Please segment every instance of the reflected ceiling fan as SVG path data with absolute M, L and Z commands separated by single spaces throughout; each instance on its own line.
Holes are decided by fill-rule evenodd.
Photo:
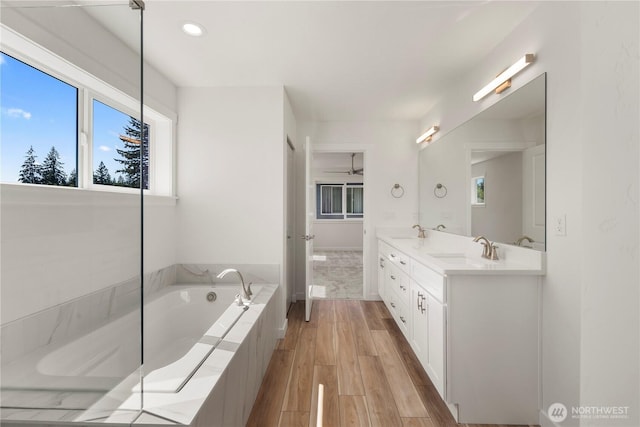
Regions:
M 352 175 L 363 175 L 364 168 L 357 168 L 359 169 L 354 168 L 354 159 L 356 155 L 356 153 L 352 153 L 351 156 L 351 168 L 350 170 L 342 171 L 325 171 L 325 173 L 336 173 Z

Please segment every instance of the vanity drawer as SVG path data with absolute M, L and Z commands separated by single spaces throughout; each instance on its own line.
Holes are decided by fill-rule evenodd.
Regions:
M 392 289 L 398 297 L 400 301 L 407 305 L 409 304 L 410 300 L 410 280 L 409 276 L 395 265 L 391 264 L 387 270 L 387 277 L 386 279 L 388 284 L 387 289 Z
M 388 256 L 391 261 L 401 270 L 407 274 L 410 274 L 410 260 L 411 260 L 408 256 L 394 248 L 390 248 L 391 250 Z
M 443 276 L 427 267 L 414 260 L 411 267 L 412 271 L 412 275 L 413 279 L 438 300 L 444 303 L 446 302 L 445 297 L 446 296 L 444 288 L 444 276 Z
M 389 310 L 397 324 L 402 331 L 409 340 L 409 335 L 410 327 L 409 323 L 410 317 L 410 312 L 407 306 L 399 299 L 398 295 L 392 293 L 389 297 L 388 305 Z

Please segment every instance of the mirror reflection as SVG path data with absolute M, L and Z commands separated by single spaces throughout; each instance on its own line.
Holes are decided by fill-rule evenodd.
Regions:
M 515 91 L 462 125 L 422 149 L 419 155 L 420 224 L 428 228 L 470 236 L 483 235 L 493 241 L 541 250 L 545 250 L 545 107 L 546 75 L 542 74 L 523 87 Z

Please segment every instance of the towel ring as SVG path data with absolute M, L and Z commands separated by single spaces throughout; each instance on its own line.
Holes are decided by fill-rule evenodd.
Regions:
M 404 193 L 404 189 L 401 185 L 396 183 L 397 184 L 394 184 L 391 190 L 391 195 L 395 198 L 399 198 L 403 197 Z
M 434 189 L 434 195 L 438 198 L 444 198 L 447 194 L 448 190 L 447 189 L 443 184 L 439 183 L 437 183 Z

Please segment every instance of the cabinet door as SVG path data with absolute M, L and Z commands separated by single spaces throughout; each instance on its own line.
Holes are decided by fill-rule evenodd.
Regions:
M 441 396 L 444 397 L 445 350 L 445 306 L 428 293 L 426 296 L 427 314 L 428 341 L 427 358 L 427 372 Z
M 428 320 L 427 311 L 426 292 L 416 284 L 412 282 L 411 293 L 411 302 L 412 324 L 413 333 L 412 334 L 412 346 L 418 358 L 424 367 L 427 363 L 428 359 L 428 350 L 429 346 L 428 337 Z

